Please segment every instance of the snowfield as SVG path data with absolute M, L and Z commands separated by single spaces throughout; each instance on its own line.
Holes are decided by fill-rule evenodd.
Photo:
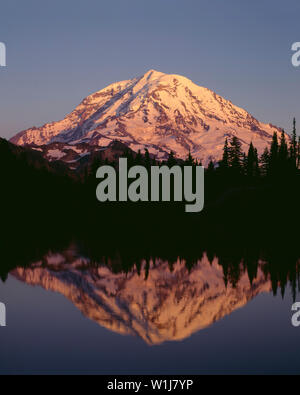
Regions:
M 57 149 L 53 150 L 49 150 L 47 154 L 48 157 L 53 160 L 59 160 L 65 156 L 66 154 L 63 152 Z
M 135 151 L 147 149 L 162 159 L 166 158 L 171 150 L 180 158 L 185 158 L 190 151 L 195 158 L 202 160 L 205 165 L 210 159 L 217 160 L 221 158 L 225 137 L 237 136 L 241 140 L 243 149 L 247 150 L 251 140 L 261 155 L 266 146 L 270 145 L 271 139 L 274 132 L 281 133 L 280 129 L 270 124 L 261 123 L 245 110 L 236 106 L 207 88 L 198 86 L 188 79 L 182 76 L 165 74 L 151 69 L 141 77 L 115 83 L 87 97 L 69 114 L 61 121 L 50 123 L 38 128 L 31 128 L 16 135 L 10 140 L 17 145 L 35 144 L 39 146 L 55 142 L 70 144 L 79 144 L 84 142 L 94 146 L 105 147 L 109 145 L 112 140 L 119 140 Z M 58 159 L 61 154 L 57 152 L 52 152 L 51 157 Z

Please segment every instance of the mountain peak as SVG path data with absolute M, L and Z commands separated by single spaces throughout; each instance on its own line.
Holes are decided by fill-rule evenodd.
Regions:
M 154 79 L 158 77 L 160 77 L 166 75 L 166 74 L 156 70 L 152 69 L 148 70 L 143 76 L 143 78 L 150 79 Z
M 207 164 L 211 159 L 217 161 L 222 157 L 222 150 L 225 138 L 235 136 L 239 138 L 242 144 L 242 148 L 247 151 L 251 140 L 260 154 L 270 143 L 274 132 L 282 132 L 273 125 L 261 123 L 248 113 L 210 90 L 197 85 L 187 78 L 176 74 L 166 74 L 150 68 L 142 77 L 114 83 L 84 99 L 76 108 L 61 121 L 50 123 L 38 128 L 31 128 L 20 133 L 10 140 L 14 143 L 20 145 L 43 145 L 55 142 L 71 144 L 85 143 L 93 146 L 106 147 L 114 140 L 118 140 L 134 151 L 148 149 L 150 153 L 159 160 L 166 159 L 172 150 L 178 158 L 185 158 L 189 152 L 196 158 Z
M 99 324 L 117 333 L 138 336 L 148 344 L 160 344 L 167 341 L 178 341 L 187 338 L 196 332 L 207 327 L 245 305 L 256 296 L 262 293 L 271 291 L 271 282 L 264 274 L 262 267 L 258 267 L 256 276 L 251 286 L 247 273 L 243 273 L 234 288 L 231 284 L 225 286 L 223 269 L 218 263 L 217 257 L 211 264 L 205 254 L 192 268 L 188 270 L 183 260 L 178 259 L 170 268 L 170 262 L 158 258 L 149 261 L 146 269 L 146 260 L 142 261 L 139 271 L 135 268 L 127 273 L 116 273 L 107 267 L 100 265 L 95 268 L 88 258 L 79 258 L 75 249 L 59 253 L 45 255 L 37 264 L 24 268 L 17 268 L 11 274 L 20 281 L 24 281 L 28 284 L 42 287 L 62 294 L 74 303 L 85 315 Z
M 142 77 L 142 79 L 148 81 L 152 81 L 161 80 L 165 82 L 170 82 L 176 80 L 181 83 L 188 85 L 195 85 L 191 80 L 181 75 L 177 74 L 170 74 L 164 73 L 153 69 L 149 69 Z

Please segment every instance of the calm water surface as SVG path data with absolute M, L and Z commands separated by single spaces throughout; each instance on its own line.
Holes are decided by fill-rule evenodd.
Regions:
M 274 296 L 271 281 L 264 262 L 259 262 L 256 275 L 251 284 L 247 272 L 241 269 L 236 284 L 224 280 L 224 270 L 216 257 L 211 261 L 204 255 L 191 267 L 187 267 L 186 262 L 180 259 L 172 263 L 158 258 L 135 265 L 126 273 L 121 270 L 115 270 L 113 260 L 97 264 L 77 253 L 74 246 L 59 253 L 50 253 L 25 268 L 20 267 L 11 271 L 6 281 L 0 284 L 0 301 L 7 305 L 7 327 L 0 329 L 0 373 L 59 373 L 136 374 L 273 373 L 300 373 L 300 328 L 294 328 L 291 324 L 291 307 L 293 300 L 291 286 L 287 284 L 283 298 L 279 290 Z M 296 300 L 300 302 L 300 295 L 296 292 Z

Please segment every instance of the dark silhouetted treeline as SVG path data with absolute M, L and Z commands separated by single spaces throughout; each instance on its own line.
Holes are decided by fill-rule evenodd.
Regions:
M 128 270 L 142 259 L 159 257 L 174 262 L 178 256 L 186 260 L 187 266 L 192 267 L 205 251 L 211 257 L 217 256 L 224 269 L 225 276 L 224 281 L 235 284 L 242 270 L 247 270 L 250 280 L 255 277 L 258 261 L 263 258 L 267 263 L 265 267 L 271 277 L 274 291 L 279 287 L 282 293 L 288 284 L 292 284 L 294 293 L 298 285 L 298 271 L 297 264 L 300 253 L 297 228 L 300 218 L 298 206 L 300 191 L 299 172 L 300 144 L 296 134 L 296 125 L 294 121 L 291 140 L 287 141 L 284 133 L 280 136 L 274 135 L 272 145 L 260 157 L 253 143 L 246 154 L 242 153 L 241 142 L 235 137 L 225 142 L 221 163 L 210 162 L 205 174 L 205 210 L 200 213 L 185 213 L 184 203 L 152 202 L 136 203 L 99 203 L 96 198 L 96 187 L 99 181 L 95 176 L 98 167 L 107 163 L 117 168 L 119 156 L 128 158 L 128 167 L 139 164 L 148 168 L 159 163 L 146 151 L 144 155 L 132 151 L 117 141 L 109 152 L 101 151 L 78 173 L 71 172 L 63 163 L 46 161 L 39 152 L 16 146 L 0 138 L 1 213 L 0 274 L 4 280 L 10 270 L 17 266 L 27 266 L 49 250 L 60 250 L 72 241 L 79 243 L 86 255 L 98 263 L 103 257 L 110 258 L 116 254 L 121 257 L 115 266 L 116 270 Z M 170 166 L 177 164 L 181 166 L 188 165 L 196 166 L 200 164 L 189 154 L 185 160 L 177 160 L 172 152 L 163 164 Z

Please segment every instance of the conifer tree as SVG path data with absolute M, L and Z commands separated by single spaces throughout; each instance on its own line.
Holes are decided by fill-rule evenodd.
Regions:
M 223 149 L 223 156 L 221 161 L 220 162 L 220 168 L 224 169 L 228 169 L 229 165 L 229 153 L 228 140 L 226 137 Z
M 283 176 L 287 175 L 288 172 L 290 168 L 289 165 L 289 161 L 288 148 L 287 144 L 284 130 L 282 130 L 278 155 L 278 173 L 279 173 Z
M 142 164 L 142 155 L 140 149 L 139 149 L 137 154 L 135 158 L 135 164 L 140 165 Z
M 268 170 L 270 175 L 274 175 L 277 171 L 278 167 L 278 161 L 279 147 L 277 134 L 278 133 L 274 132 L 271 145 L 269 159 L 269 168 Z
M 149 152 L 147 148 L 145 148 L 145 165 L 148 170 L 150 169 L 151 165 L 151 160 Z
M 249 148 L 247 156 L 246 163 L 245 173 L 247 177 L 254 177 L 255 173 L 256 165 L 256 156 L 254 147 L 251 141 Z
M 185 165 L 193 166 L 197 163 L 195 163 L 195 159 L 192 156 L 190 150 L 189 153 L 185 161 Z
M 263 176 L 267 176 L 269 175 L 270 157 L 269 149 L 266 147 L 262 155 L 261 156 L 260 161 L 261 175 Z
M 245 175 L 246 177 L 247 173 L 247 167 L 248 159 L 246 153 L 243 153 L 242 160 L 242 171 L 243 175 Z
M 242 158 L 243 156 L 241 147 L 241 143 L 237 137 L 233 136 L 231 142 L 230 140 L 229 155 L 229 165 L 236 175 L 241 174 L 242 166 Z
M 134 160 L 135 162 L 132 151 L 128 149 L 127 150 L 125 154 L 126 159 L 127 157 L 128 164 L 128 168 L 132 167 L 134 164 Z
M 208 165 L 207 172 L 209 174 L 213 174 L 215 166 L 213 161 L 211 160 L 213 159 L 211 159 Z
M 292 161 L 296 166 L 297 152 L 297 143 L 296 126 L 296 120 L 294 117 L 293 121 L 293 125 L 292 136 L 290 144 L 290 157 Z
M 284 130 L 282 130 L 281 134 L 279 150 L 279 158 L 281 162 L 285 162 L 288 158 L 288 149 L 285 134 Z
M 175 165 L 177 164 L 175 163 L 177 163 L 175 158 L 174 153 L 175 152 L 171 151 L 168 158 L 167 163 L 168 166 L 171 167 Z
M 260 175 L 259 161 L 258 152 L 256 148 L 254 148 L 254 175 L 255 177 L 259 177 Z

